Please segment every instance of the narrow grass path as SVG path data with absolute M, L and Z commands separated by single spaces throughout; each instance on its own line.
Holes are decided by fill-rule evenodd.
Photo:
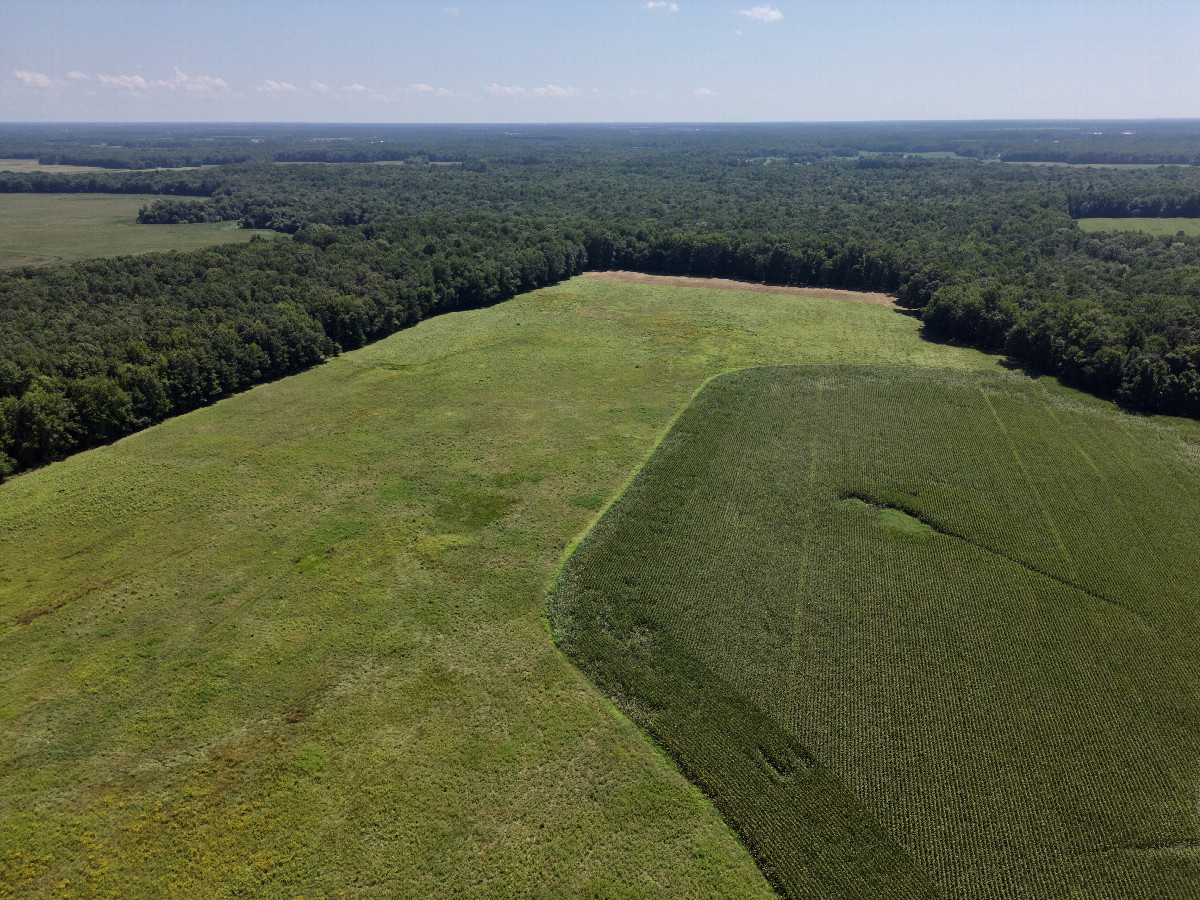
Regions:
M 544 588 L 571 540 L 618 490 L 704 379 L 741 366 L 835 361 L 969 369 L 997 367 L 981 353 L 922 341 L 915 320 L 884 307 L 816 299 L 575 280 L 489 309 L 442 316 L 303 374 L 256 389 L 0 486 L 0 897 L 763 897 L 771 892 L 750 857 L 709 804 L 554 647 L 541 624 Z

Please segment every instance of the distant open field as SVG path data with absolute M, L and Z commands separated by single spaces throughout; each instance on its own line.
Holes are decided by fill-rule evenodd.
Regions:
M 1200 235 L 1200 218 L 1081 218 L 1076 220 L 1081 230 L 1089 232 L 1118 231 L 1141 231 L 1156 235 L 1165 235 L 1172 236 L 1181 231 L 1189 235 Z
M 1127 163 L 1070 163 L 1058 161 L 1029 161 L 1005 160 L 1004 163 L 1008 165 L 1043 166 L 1060 166 L 1077 168 L 1088 167 L 1118 169 L 1153 169 L 1161 166 L 1172 167 L 1190 167 L 1186 164 L 1168 163 L 1145 163 L 1141 164 Z
M 149 195 L 76 194 L 0 194 L 0 268 L 50 263 L 163 250 L 193 250 L 218 244 L 248 241 L 256 234 L 272 239 L 282 237 L 274 232 L 239 228 L 231 222 L 178 225 L 138 225 L 136 219 L 139 208 L 160 198 Z
M 117 171 L 129 171 L 122 169 L 111 169 L 103 167 L 70 165 L 41 165 L 36 158 L 0 158 L 0 172 L 32 173 L 65 174 L 112 172 Z
M 580 277 L 592 280 L 643 285 L 684 287 L 745 292 L 765 293 L 779 295 L 814 297 L 880 305 L 898 309 L 894 296 L 883 293 L 860 291 L 852 291 L 829 288 L 797 287 L 750 283 L 728 279 L 648 274 L 628 271 L 612 270 L 590 272 Z
M 906 152 L 900 155 L 907 157 L 930 159 L 965 159 L 953 151 L 926 151 L 924 152 Z M 893 156 L 899 154 L 877 151 L 858 150 L 857 152 L 860 157 Z
M 1139 419 L 1053 385 L 1001 373 L 842 366 L 757 369 L 716 378 L 697 396 L 644 469 L 566 564 L 549 614 L 561 645 L 708 790 L 788 897 L 1189 899 L 1200 886 L 1200 682 L 1200 628 L 1195 550 L 1200 541 L 1200 429 L 1194 421 Z
M 37 159 L 27 158 L 0 158 L 0 172 L 66 174 L 118 172 L 132 171 L 128 169 L 116 169 L 107 167 L 51 164 L 44 165 L 39 163 Z M 171 171 L 203 168 L 203 166 L 182 166 L 172 167 Z
M 568 545 L 618 490 L 706 377 L 747 365 L 848 362 L 934 369 L 1002 371 L 993 356 L 921 340 L 916 320 L 876 304 L 576 279 L 490 308 L 441 316 L 300 375 L 263 386 L 0 485 L 0 883 L 19 896 L 112 898 L 211 897 L 767 897 L 771 890 L 751 858 L 706 800 L 553 645 L 543 623 L 545 592 Z

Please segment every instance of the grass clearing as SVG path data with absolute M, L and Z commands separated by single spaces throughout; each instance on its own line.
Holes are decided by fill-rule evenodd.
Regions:
M 0 172 L 26 173 L 69 174 L 93 174 L 111 172 L 120 172 L 131 171 L 127 169 L 111 169 L 103 167 L 60 164 L 41 165 L 36 158 L 0 158 Z
M 36 158 L 0 158 L 0 172 L 62 174 L 99 174 L 117 172 L 142 171 L 163 171 L 168 169 L 161 167 L 154 169 L 130 169 L 64 164 L 40 164 Z M 210 167 L 208 166 L 179 166 L 169 168 L 170 171 L 184 171 Z
M 16 895 L 58 897 L 262 896 L 763 897 L 771 893 L 756 865 L 709 804 L 551 643 L 543 626 L 544 592 L 566 548 L 626 479 L 705 378 L 744 365 L 838 361 L 995 371 L 994 357 L 919 339 L 917 321 L 884 307 L 811 299 L 576 280 L 487 309 L 440 316 L 301 375 L 263 386 L 0 486 L 0 881 Z
M 549 607 L 553 631 L 565 650 L 706 789 L 787 896 L 1008 898 L 1191 898 L 1200 879 L 1200 651 L 1194 547 L 1200 539 L 1200 426 L 1187 420 L 1137 418 L 1056 385 L 1001 372 L 837 366 L 754 369 L 713 379 L 684 413 L 641 472 L 566 563 Z
M 1154 218 L 1150 217 L 1112 218 L 1093 217 L 1076 219 L 1080 230 L 1087 232 L 1099 232 L 1118 231 L 1145 232 L 1158 236 L 1174 236 L 1180 232 L 1192 236 L 1200 236 L 1200 218 Z
M 139 208 L 161 198 L 156 195 L 90 194 L 80 193 L 58 194 L 0 194 L 0 269 L 164 250 L 195 250 L 219 244 L 249 241 L 255 234 L 273 240 L 281 236 L 271 231 L 238 228 L 236 223 L 229 222 L 177 225 L 139 225 L 136 221 Z

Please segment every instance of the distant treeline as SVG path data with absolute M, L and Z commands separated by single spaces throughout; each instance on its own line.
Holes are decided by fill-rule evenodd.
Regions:
M 1200 193 L 1186 194 L 1118 194 L 1074 193 L 1068 197 L 1068 208 L 1073 218 L 1103 217 L 1112 218 L 1145 217 L 1155 218 L 1200 217 Z
M 492 223 L 465 220 L 371 232 L 316 230 L 298 233 L 295 241 L 253 241 L 194 253 L 165 253 L 85 262 L 50 269 L 24 268 L 0 276 L 0 470 L 0 474 L 41 464 L 73 451 L 103 443 L 261 382 L 290 374 L 441 312 L 489 304 L 576 274 L 585 263 L 580 241 L 569 235 L 551 235 L 535 227 L 518 229 L 501 248 L 479 236 L 492 234 Z
M 228 178 L 227 172 L 221 168 L 177 171 L 166 170 L 130 172 L 102 172 L 81 174 L 0 172 L 0 193 L 138 193 L 210 197 Z
M 1148 214 L 1186 215 L 1200 194 L 1200 172 L 1189 169 L 1055 169 L 889 157 L 801 161 L 751 128 L 739 145 L 728 135 L 632 150 L 618 142 L 541 142 L 534 164 L 494 163 L 477 170 L 465 166 L 243 165 L 179 172 L 51 176 L 58 189 L 91 190 L 99 177 L 108 189 L 165 194 L 141 213 L 142 222 L 231 221 L 293 233 L 295 240 L 18 270 L 0 276 L 0 444 L 11 468 L 25 468 L 104 441 L 266 379 L 278 377 L 442 311 L 492 303 L 584 270 L 610 268 L 892 292 L 922 316 L 928 334 L 1007 353 L 1027 366 L 1144 411 L 1200 416 L 1200 239 L 1128 234 L 1084 234 L 1071 215 Z M 45 175 L 0 175 L 0 190 L 32 189 Z M 472 137 L 468 147 L 430 146 L 426 155 L 476 154 L 484 140 Z M 763 158 L 778 164 L 730 165 L 730 160 Z M 509 152 L 507 141 L 495 138 L 494 160 Z
M 895 154 L 950 153 L 966 158 L 1073 163 L 1200 164 L 1200 121 L 1004 122 L 716 125 L 508 125 L 482 126 L 233 124 L 225 125 L 64 126 L 0 125 L 0 158 L 30 158 L 46 164 L 70 164 L 115 169 L 143 169 L 281 162 L 359 163 L 397 160 L 420 164 L 452 162 L 470 166 L 542 164 L 551 159 L 583 158 L 596 151 L 625 153 L 651 149 L 719 159 L 732 166 L 774 159 L 801 161 L 854 156 L 860 151 Z

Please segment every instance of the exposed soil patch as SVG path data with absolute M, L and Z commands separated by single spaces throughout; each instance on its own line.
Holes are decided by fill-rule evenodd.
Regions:
M 880 305 L 899 309 L 895 297 L 880 293 L 823 288 L 780 286 L 718 278 L 703 278 L 683 276 L 656 275 L 617 270 L 585 273 L 582 277 L 602 281 L 666 286 L 685 287 L 816 297 Z

